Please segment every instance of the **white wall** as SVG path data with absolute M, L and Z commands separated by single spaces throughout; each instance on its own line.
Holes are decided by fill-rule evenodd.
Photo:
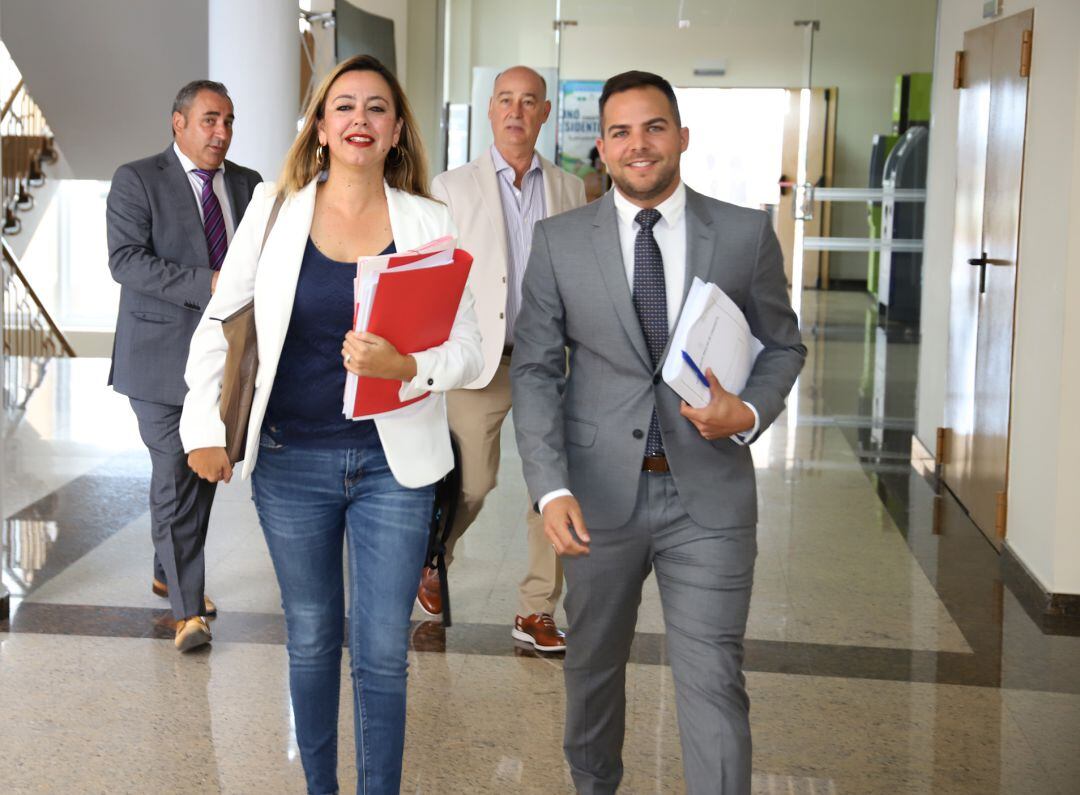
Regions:
M 440 49 L 437 39 L 439 28 L 437 16 L 439 4 L 437 0 L 409 0 L 406 32 L 408 45 L 408 79 L 404 86 L 418 124 L 428 157 L 429 173 L 434 176 L 429 165 L 443 161 L 436 151 L 440 143 L 439 129 L 441 114 L 441 100 L 442 86 L 439 80 L 440 71 L 437 59 Z
M 299 78 L 300 48 L 297 0 L 209 0 L 208 52 L 208 74 L 211 79 L 223 82 L 229 90 L 236 114 L 235 131 L 228 158 L 239 164 L 256 170 L 267 180 L 275 180 L 280 173 L 286 152 L 296 136 L 296 121 L 299 115 Z
M 799 87 L 803 79 L 803 32 L 792 23 L 797 19 L 814 18 L 822 20 L 814 51 L 813 85 L 839 88 L 835 184 L 841 186 L 866 185 L 872 134 L 890 131 L 894 76 L 932 69 L 936 0 L 916 0 L 900 3 L 859 0 L 771 0 L 767 2 L 688 0 L 682 6 L 691 26 L 681 30 L 676 25 L 677 4 L 638 0 L 616 3 L 562 0 L 562 17 L 579 23 L 564 30 L 561 79 L 603 79 L 624 70 L 637 68 L 657 72 L 678 86 L 765 87 Z M 520 61 L 535 67 L 556 65 L 553 32 L 554 2 L 513 3 L 502 0 L 451 0 L 455 45 L 451 84 L 452 102 L 469 102 L 469 65 L 504 67 Z M 866 209 L 864 204 L 839 204 L 834 207 L 834 235 L 866 236 Z M 835 278 L 863 279 L 866 273 L 866 254 L 832 254 L 830 267 Z M 695 77 L 693 68 L 704 60 L 726 60 L 727 74 L 721 77 Z
M 77 179 L 110 179 L 117 165 L 164 150 L 170 141 L 170 110 L 177 90 L 189 80 L 207 77 L 207 0 L 138 0 L 93 0 L 2 0 L 3 38 L 36 101 L 40 104 Z
M 477 62 L 473 56 L 473 0 L 446 0 L 449 4 L 448 25 L 449 51 L 447 56 L 448 64 L 448 95 L 446 101 L 452 103 L 469 103 L 471 99 L 471 86 L 472 66 Z M 538 3 L 522 7 L 521 11 L 526 14 L 542 5 Z M 535 65 L 552 65 L 553 55 L 544 63 Z M 509 23 L 504 19 L 501 24 L 504 28 Z M 506 28 L 513 31 L 517 28 Z
M 1076 412 L 1080 390 L 1080 321 L 1074 308 L 1080 307 L 1080 204 L 1080 51 L 1076 44 L 1080 26 L 1080 4 L 1074 0 L 1005 0 L 1003 17 L 1034 7 L 1034 38 L 1029 94 L 1019 247 L 1008 502 L 1008 544 L 1048 591 L 1080 594 L 1080 526 L 1072 496 L 1080 476 L 1080 419 Z M 937 426 L 943 425 L 947 355 L 949 285 L 955 191 L 958 94 L 950 87 L 954 52 L 963 48 L 963 32 L 982 25 L 981 4 L 960 0 L 942 0 L 939 13 L 930 155 L 917 426 L 918 438 L 932 450 Z

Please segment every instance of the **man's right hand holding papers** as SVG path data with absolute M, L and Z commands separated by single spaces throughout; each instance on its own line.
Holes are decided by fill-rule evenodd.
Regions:
M 707 440 L 734 438 L 739 444 L 749 441 L 758 423 L 757 411 L 737 396 L 745 386 L 762 345 L 753 335 L 741 310 L 729 296 L 716 285 L 695 277 L 672 335 L 668 354 L 662 372 L 665 381 L 682 399 L 681 412 Z
M 710 441 L 733 436 L 753 429 L 757 423 L 757 417 L 747 404 L 737 396 L 724 389 L 710 368 L 706 370 L 705 375 L 709 385 L 710 400 L 705 407 L 698 409 L 691 407 L 686 401 L 682 401 L 680 410 L 681 414 L 693 423 L 703 438 Z

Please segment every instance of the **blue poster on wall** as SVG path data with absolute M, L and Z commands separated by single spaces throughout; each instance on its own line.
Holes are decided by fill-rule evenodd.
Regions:
M 583 177 L 594 171 L 589 155 L 600 133 L 599 112 L 599 99 L 604 85 L 603 81 L 568 80 L 560 82 L 559 155 L 559 164 L 563 169 Z

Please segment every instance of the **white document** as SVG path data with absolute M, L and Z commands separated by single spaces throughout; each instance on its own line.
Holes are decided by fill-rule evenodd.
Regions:
M 683 356 L 684 350 L 703 375 L 710 368 L 724 389 L 738 395 L 744 388 L 757 356 L 764 347 L 751 332 L 745 316 L 727 294 L 717 286 L 695 277 L 693 281 L 671 339 L 669 351 L 662 370 L 664 381 L 693 408 L 703 408 L 710 400 L 710 390 Z

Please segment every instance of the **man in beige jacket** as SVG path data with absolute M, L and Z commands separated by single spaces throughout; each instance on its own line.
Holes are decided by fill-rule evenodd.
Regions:
M 447 204 L 459 230 L 459 245 L 475 257 L 469 281 L 483 338 L 484 368 L 480 377 L 464 389 L 447 393 L 447 407 L 451 432 L 461 451 L 462 494 L 447 550 L 447 564 L 451 564 L 455 544 L 479 514 L 488 493 L 495 487 L 500 457 L 500 430 L 511 405 L 509 366 L 514 323 L 521 305 L 521 286 L 536 221 L 582 206 L 585 202 L 584 182 L 541 157 L 535 149 L 538 136 L 551 111 L 544 79 L 532 69 L 518 65 L 497 75 L 488 111 L 495 144 L 470 163 L 435 177 L 431 193 Z M 520 606 L 512 636 L 544 652 L 565 651 L 565 638 L 552 618 L 562 587 L 562 564 L 545 536 L 540 515 L 529 505 L 527 510 L 528 570 L 519 587 Z M 437 571 L 425 567 L 418 592 L 418 602 L 424 611 L 434 616 L 442 611 Z

